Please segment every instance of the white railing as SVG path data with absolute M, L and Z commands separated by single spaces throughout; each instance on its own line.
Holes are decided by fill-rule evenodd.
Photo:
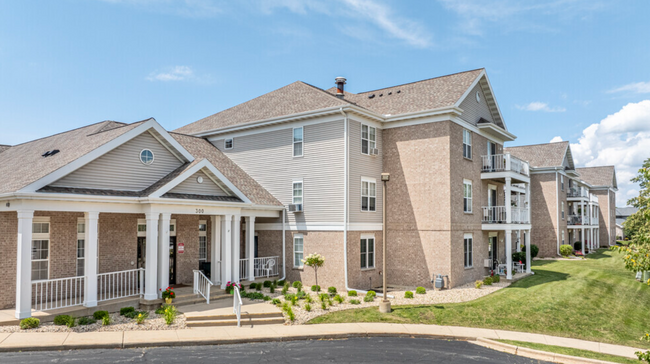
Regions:
M 237 326 L 241 328 L 241 310 L 242 302 L 240 293 L 239 289 L 236 285 L 234 286 L 233 287 L 233 313 L 236 315 L 237 319 Z
M 492 155 L 482 155 L 482 172 L 493 172 L 512 171 L 529 177 L 529 164 L 521 159 L 514 157 L 509 154 L 496 154 Z
M 32 282 L 33 304 L 33 308 L 37 311 L 41 311 L 80 305 L 84 304 L 84 289 L 85 277 L 81 276 L 75 277 L 44 280 Z
M 583 217 L 582 215 L 569 215 L 568 218 L 568 225 L 586 225 L 588 220 L 588 217 L 586 216 Z
M 97 286 L 98 291 L 97 294 L 98 301 L 103 301 L 133 296 L 142 296 L 144 293 L 144 285 L 145 269 L 143 268 L 136 269 L 97 274 L 98 281 Z
M 487 207 L 483 206 L 482 209 L 482 223 L 506 223 L 506 206 L 495 206 Z
M 259 257 L 254 259 L 254 273 L 255 277 L 266 277 L 279 275 L 279 268 L 278 270 L 279 262 L 279 256 L 271 256 L 269 257 Z
M 580 198 L 589 198 L 589 194 L 588 190 L 584 187 L 570 187 L 567 192 L 567 196 L 569 197 Z
M 247 280 L 248 278 L 248 266 L 249 260 L 247 259 L 240 259 L 239 262 L 239 279 L 240 281 Z
M 221 261 L 217 261 L 215 262 L 211 263 L 215 265 L 215 269 L 212 270 L 216 273 L 214 277 L 211 276 L 211 280 L 213 283 L 213 285 L 219 285 L 222 283 L 221 276 Z
M 204 274 L 201 270 L 193 270 L 194 274 L 193 291 L 194 294 L 199 294 L 207 300 L 207 304 L 211 303 L 210 302 L 210 289 L 213 284 Z
M 598 204 L 598 196 L 597 196 L 593 194 L 589 194 L 590 203 Z
M 523 161 L 522 160 L 515 157 L 513 157 L 507 154 L 506 156 L 510 156 L 510 166 L 509 170 L 511 170 L 520 174 L 527 176 L 529 175 L 529 165 L 527 162 Z M 506 164 L 508 161 L 508 159 L 506 159 Z
M 511 209 L 512 217 L 511 222 L 514 223 L 529 223 L 528 212 L 528 208 L 512 207 Z

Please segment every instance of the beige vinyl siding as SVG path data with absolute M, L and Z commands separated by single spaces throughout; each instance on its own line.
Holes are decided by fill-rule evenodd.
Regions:
M 180 160 L 162 145 L 147 131 L 73 172 L 51 184 L 51 186 L 132 191 L 140 191 L 150 186 L 183 164 Z M 154 162 L 150 165 L 145 165 L 140 162 L 140 152 L 144 149 L 150 149 L 154 154 Z
M 287 212 L 287 220 L 291 223 L 343 223 L 344 165 L 343 120 L 304 125 L 303 157 L 293 157 L 292 135 L 294 124 L 288 124 L 287 128 L 254 134 L 234 137 L 234 149 L 224 150 L 223 138 L 210 141 L 222 151 L 254 179 L 286 206 L 292 203 L 292 184 L 294 180 L 303 180 L 303 200 L 304 212 L 300 213 Z
M 379 155 L 373 156 L 362 154 L 361 139 L 361 127 L 362 123 L 353 120 L 349 120 L 349 135 L 350 141 L 349 145 L 350 149 L 349 156 L 349 213 L 350 223 L 382 223 L 382 184 L 381 180 L 382 166 L 382 130 L 377 127 L 376 134 L 376 146 Z M 362 177 L 373 178 L 376 180 L 376 211 L 372 212 L 368 211 L 361 211 L 361 191 Z M 371 124 L 364 124 L 371 126 Z
M 494 121 L 487 103 L 487 99 L 481 88 L 481 84 L 477 84 L 463 101 L 460 105 L 460 107 L 463 111 L 460 118 L 472 124 L 476 125 L 479 119 L 483 118 L 489 121 Z M 480 102 L 476 102 L 476 92 L 479 91 L 481 96 Z
M 213 182 L 211 178 L 202 169 L 169 191 L 171 193 L 194 194 L 220 196 L 227 196 L 230 194 Z M 202 176 L 203 182 L 198 184 L 197 178 Z M 218 179 L 214 179 L 218 182 L 221 183 Z

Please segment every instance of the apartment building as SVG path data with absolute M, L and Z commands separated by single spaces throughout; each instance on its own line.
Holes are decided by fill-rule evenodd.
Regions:
M 583 254 L 602 246 L 615 245 L 615 193 L 617 189 L 614 166 L 575 168 L 569 142 L 559 142 L 506 148 L 506 152 L 529 162 L 531 175 L 532 223 L 531 232 L 536 245 L 540 248 L 539 257 L 553 257 L 559 255 L 560 245 L 568 244 L 575 247 L 575 242 L 581 242 L 580 248 Z

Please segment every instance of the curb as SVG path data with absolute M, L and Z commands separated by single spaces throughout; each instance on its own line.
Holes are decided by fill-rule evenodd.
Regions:
M 515 346 L 484 338 L 479 338 L 472 343 L 480 346 L 507 353 L 527 357 L 533 359 L 558 363 L 571 364 L 612 364 L 612 362 L 586 358 L 577 357 L 554 353 L 531 349 L 529 348 Z

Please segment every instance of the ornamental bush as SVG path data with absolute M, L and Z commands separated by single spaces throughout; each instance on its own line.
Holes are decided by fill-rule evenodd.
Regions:
M 110 316 L 104 316 L 101 321 L 103 326 L 107 326 L 111 324 L 111 321 Z
M 325 259 L 322 255 L 315 253 L 313 254 L 309 254 L 306 258 L 302 259 L 302 261 L 305 265 L 313 268 L 314 269 L 315 277 L 315 284 L 318 285 L 318 275 L 317 277 L 318 268 L 322 267 L 325 261 Z
M 59 325 L 64 326 L 62 325 L 67 325 L 68 321 L 72 318 L 70 315 L 56 315 L 53 321 L 54 325 Z
M 573 249 L 570 245 L 566 244 L 560 246 L 560 253 L 564 258 L 568 257 L 573 253 Z
M 249 286 L 249 287 L 251 290 L 256 289 L 257 285 L 256 283 L 251 283 Z
M 310 312 L 312 308 L 310 304 L 308 303 L 304 305 L 304 309 L 308 312 Z
M 38 328 L 40 324 L 40 320 L 37 318 L 32 318 L 34 317 L 30 318 L 26 318 L 20 321 L 20 328 L 23 329 L 29 329 Z
M 582 249 L 582 242 L 580 241 L 576 241 L 574 244 L 574 250 L 577 251 L 581 251 Z
M 307 295 L 308 294 L 304 291 L 299 291 L 296 295 L 297 298 L 300 299 L 305 299 Z
M 272 301 L 273 304 L 275 305 L 279 305 L 281 303 L 280 299 L 276 298 L 275 297 Z
M 97 320 L 101 320 L 104 317 L 109 315 L 108 311 L 100 310 L 101 311 L 96 311 L 93 313 L 93 317 Z
M 492 279 L 493 283 L 499 283 L 500 281 L 500 277 L 499 275 L 496 275 L 492 276 Z
M 475 283 L 475 287 L 478 289 L 480 289 L 482 287 L 483 283 L 483 281 L 477 280 Z
M 331 286 L 333 287 L 328 287 L 328 292 L 330 295 L 331 296 L 335 296 L 337 294 L 337 290 L 336 287 L 335 287 Z
M 532 244 L 530 245 L 531 251 L 531 259 L 535 258 L 538 254 L 539 253 L 539 249 L 537 245 Z M 527 251 L 526 250 L 525 245 L 522 249 L 523 252 Z
M 263 282 L 263 287 L 267 288 L 271 287 L 272 283 L 271 281 L 267 280 Z
M 277 286 L 284 286 L 286 282 L 284 281 L 286 280 L 279 280 L 281 281 L 277 281 Z
M 163 313 L 163 316 L 165 321 L 168 326 L 173 324 L 177 316 L 178 312 L 177 308 L 174 306 L 170 305 L 166 307 Z
M 376 297 L 376 293 L 373 291 L 368 291 L 365 297 L 364 298 L 364 302 L 370 302 L 374 301 L 375 297 Z
M 493 280 L 492 277 L 486 277 L 485 279 L 484 277 L 483 284 L 486 285 L 491 285 L 493 284 Z
M 135 312 L 135 308 L 133 307 L 124 307 L 120 309 L 120 315 L 124 316 L 128 313 L 131 312 Z
M 301 282 L 299 281 L 294 281 L 292 285 L 293 287 L 297 289 L 297 291 L 301 291 L 301 290 L 303 286 Z
M 347 295 L 350 297 L 356 297 L 357 295 L 357 291 L 353 290 L 349 290 L 351 291 L 348 291 Z
M 262 287 L 262 284 L 257 284 L 255 288 L 256 291 L 261 291 Z
M 406 291 L 404 295 L 404 298 L 410 299 L 414 298 L 414 295 L 412 291 Z
M 426 293 L 426 289 L 423 287 L 417 287 L 416 290 L 416 294 L 424 294 Z
M 355 299 L 351 299 L 350 302 L 350 304 L 356 305 L 360 304 L 360 301 Z
M 311 287 L 311 291 L 315 292 L 319 292 L 321 288 L 319 285 L 312 285 Z
M 334 299 L 337 303 L 341 304 L 345 302 L 345 298 L 344 298 L 337 294 L 337 295 L 334 296 Z
M 77 322 L 81 326 L 89 325 L 91 324 L 95 324 L 96 322 L 97 321 L 93 318 L 87 317 L 80 317 Z

